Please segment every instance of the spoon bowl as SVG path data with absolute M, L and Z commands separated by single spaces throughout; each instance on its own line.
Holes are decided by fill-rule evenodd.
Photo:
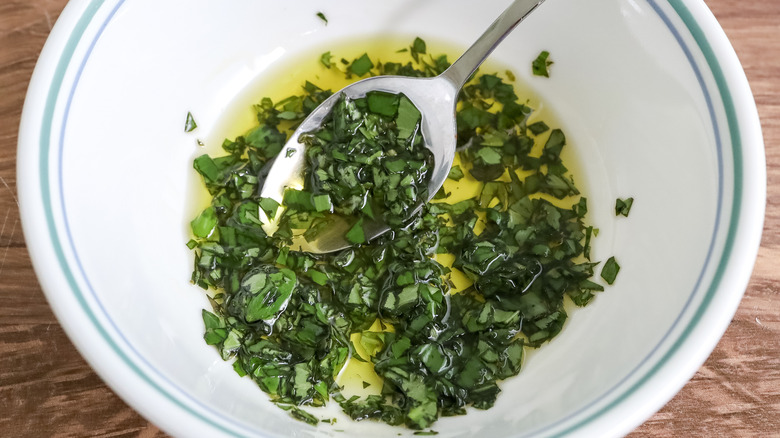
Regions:
M 305 145 L 299 142 L 299 137 L 303 134 L 317 129 L 330 113 L 333 107 L 341 98 L 354 99 L 365 97 L 368 92 L 379 91 L 395 94 L 403 93 L 417 108 L 421 114 L 421 128 L 425 146 L 433 153 L 434 167 L 428 186 L 429 197 L 423 201 L 429 201 L 441 186 L 447 177 L 454 158 L 457 139 L 454 113 L 459 87 L 443 74 L 433 78 L 413 78 L 401 76 L 379 76 L 365 79 L 344 88 L 327 99 L 314 110 L 299 126 L 289 139 L 270 170 L 261 192 L 262 197 L 274 199 L 281 204 L 285 190 L 300 184 L 292 181 L 303 173 L 305 162 Z M 335 215 L 336 219 L 328 230 L 311 241 L 302 240 L 299 244 L 302 250 L 315 253 L 326 253 L 352 246 L 344 237 L 350 225 L 347 221 Z M 370 220 L 366 218 L 363 227 L 367 240 L 372 239 L 389 230 L 389 226 L 380 220 Z
M 415 78 L 399 76 L 380 76 L 364 79 L 348 86 L 335 93 L 311 112 L 290 137 L 272 166 L 261 191 L 261 197 L 274 199 L 281 205 L 286 188 L 300 188 L 305 161 L 305 145 L 298 141 L 301 135 L 319 128 L 340 98 L 355 99 L 365 97 L 369 92 L 376 91 L 405 95 L 421 112 L 421 129 L 425 147 L 432 152 L 434 163 L 433 170 L 428 185 L 428 195 L 424 202 L 430 201 L 446 180 L 453 162 L 457 141 L 455 110 L 459 91 L 477 69 L 507 35 L 545 0 L 515 0 L 458 60 L 440 75 L 432 78 Z M 335 221 L 326 231 L 310 241 L 301 240 L 295 242 L 296 249 L 314 253 L 328 253 L 352 246 L 344 236 L 350 225 L 345 219 Z M 362 224 L 366 239 L 370 240 L 390 230 L 390 226 L 379 220 L 367 220 Z M 273 234 L 274 225 L 261 208 L 259 214 L 264 223 L 266 232 Z

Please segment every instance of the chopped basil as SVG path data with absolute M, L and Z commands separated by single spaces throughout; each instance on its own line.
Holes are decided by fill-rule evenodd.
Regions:
M 304 190 L 287 189 L 284 193 L 283 204 L 289 208 L 294 210 L 307 211 L 314 211 L 316 210 L 312 193 Z
M 389 117 L 395 117 L 398 112 L 398 107 L 400 100 L 400 95 L 397 95 L 379 91 L 375 91 L 367 93 L 367 100 L 368 110 L 372 113 Z
M 324 194 L 322 195 L 317 195 L 313 196 L 313 200 L 314 208 L 317 212 L 322 212 L 326 211 L 329 212 L 333 209 L 333 205 L 330 198 L 329 194 Z
M 613 284 L 620 269 L 619 265 L 613 256 L 608 259 L 602 269 L 601 276 L 609 285 Z
M 451 168 L 447 178 L 457 181 L 461 180 L 464 176 L 464 174 L 460 166 L 456 165 Z
M 477 152 L 476 156 L 481 159 L 484 164 L 492 165 L 501 163 L 502 156 L 492 148 L 482 148 Z
M 315 426 L 321 421 L 317 417 L 297 407 L 293 407 L 290 411 L 290 415 L 294 418 L 305 422 L 311 425 Z
M 403 95 L 375 91 L 367 94 L 364 98 L 352 99 L 340 98 L 319 129 L 302 135 L 301 140 L 306 146 L 306 163 L 304 174 L 306 199 L 298 201 L 300 191 L 290 190 L 293 203 L 285 202 L 288 207 L 292 207 L 287 216 L 292 221 L 293 215 L 313 211 L 328 212 L 350 218 L 358 215 L 361 220 L 350 229 L 346 239 L 353 243 L 363 243 L 367 240 L 362 228 L 362 217 L 374 218 L 377 213 L 391 226 L 401 225 L 421 203 L 427 201 L 427 187 L 432 168 L 431 152 L 424 146 L 422 136 L 418 135 L 421 118 L 419 110 Z M 315 195 L 315 202 L 308 203 L 308 194 Z M 316 199 L 321 199 L 321 205 L 316 205 Z
M 278 270 L 267 265 L 249 271 L 241 281 L 241 288 L 228 304 L 228 308 L 248 323 L 261 321 L 272 325 L 280 313 L 286 308 L 297 282 L 295 273 L 288 269 Z
M 549 77 L 549 66 L 553 64 L 553 62 L 549 60 L 549 51 L 542 51 L 532 63 L 532 71 L 534 75 L 540 76 Z
M 578 217 L 583 218 L 584 218 L 588 211 L 587 203 L 587 199 L 585 197 L 581 197 L 577 204 L 573 205 L 572 209 Z
M 260 198 L 259 203 L 258 201 L 259 206 L 265 213 L 269 219 L 274 219 L 277 211 L 280 205 L 277 201 L 271 198 Z
M 327 25 L 328 24 L 328 20 L 323 12 L 319 12 L 315 15 L 319 18 Z
M 398 138 L 405 140 L 410 139 L 414 134 L 418 132 L 419 126 L 421 119 L 421 114 L 419 111 L 409 99 L 402 95 L 400 97 L 396 122 L 398 129 Z
M 539 135 L 549 130 L 549 127 L 543 121 L 539 121 L 532 124 L 528 125 L 528 129 L 532 132 L 533 135 Z
M 418 37 L 414 41 L 410 49 L 410 53 L 412 57 L 415 62 L 419 62 L 419 55 L 426 54 L 427 47 L 425 41 Z
M 374 67 L 373 63 L 365 52 L 362 56 L 354 60 L 349 67 L 349 71 L 361 77 L 368 73 Z
M 424 204 L 432 160 L 420 134 L 420 113 L 405 96 L 374 92 L 362 99 L 340 100 L 321 128 L 301 137 L 306 145 L 303 188 L 285 191 L 278 229 L 271 237 L 262 230 L 261 211 L 270 217 L 278 214 L 279 203 L 258 195 L 273 159 L 282 152 L 289 130 L 332 93 L 307 81 L 300 94 L 275 102 L 265 97 L 255 108 L 259 126 L 223 145 L 224 157 L 199 156 L 193 164 L 211 196 L 211 203 L 191 223 L 193 237 L 187 245 L 195 254 L 192 282 L 213 292 L 209 297 L 213 312 L 203 310 L 204 342 L 215 347 L 239 375 L 252 379 L 278 406 L 297 419 L 313 425 L 325 422 L 301 408 L 335 402 L 354 420 L 372 419 L 413 428 L 419 436 L 436 434 L 428 428 L 441 416 L 464 415 L 467 407 L 489 409 L 500 394 L 500 382 L 521 372 L 525 349 L 539 347 L 559 334 L 568 316 L 564 304 L 566 297 L 579 307 L 588 304 L 603 287 L 592 281 L 597 263 L 590 261 L 590 245 L 598 230 L 585 224 L 588 202 L 581 196 L 561 159 L 566 135 L 542 122 L 526 123 L 533 111 L 498 75 L 482 74 L 472 79 L 461 92 L 457 115 L 459 165 L 451 168 L 448 178 L 482 188 L 474 197 L 456 202 L 442 189 L 433 202 Z M 404 51 L 411 57 L 409 63 L 373 63 L 366 53 L 352 62 L 342 61 L 348 76 L 393 74 L 421 77 L 438 75 L 450 65 L 446 56 L 433 56 L 419 37 Z M 301 234 L 310 241 L 330 227 L 335 213 L 352 219 L 346 238 L 357 246 L 331 254 L 312 254 L 291 250 L 292 237 Z M 350 360 L 371 364 L 382 385 L 363 384 L 363 388 L 382 392 L 361 397 L 347 395 L 336 377 Z M 381 217 L 393 230 L 366 243 L 365 221 Z M 605 263 L 600 275 L 611 285 L 620 269 L 613 257 Z M 450 293 L 455 270 L 470 281 L 459 293 Z M 449 253 L 453 264 L 444 267 L 432 256 Z M 319 57 L 324 68 L 333 65 L 330 51 Z M 542 146 L 536 136 L 548 132 L 549 137 Z
M 348 242 L 355 244 L 360 244 L 366 242 L 366 238 L 365 233 L 363 227 L 363 219 L 361 218 L 352 226 L 345 236 Z
M 193 233 L 196 237 L 205 238 L 209 237 L 211 235 L 217 224 L 217 219 L 215 209 L 212 207 L 206 207 L 198 217 L 191 221 L 191 228 Z
M 191 112 L 188 112 L 186 117 L 185 126 L 184 128 L 185 132 L 191 132 L 198 127 Z
M 615 216 L 622 215 L 628 217 L 630 211 L 634 201 L 633 196 L 624 200 L 618 198 L 616 201 L 615 212 Z
M 321 64 L 327 68 L 330 68 L 333 64 L 331 60 L 331 52 L 329 51 L 324 53 L 320 56 L 320 60 Z

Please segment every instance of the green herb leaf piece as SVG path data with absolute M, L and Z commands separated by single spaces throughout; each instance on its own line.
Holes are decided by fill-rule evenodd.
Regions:
M 269 219 L 274 219 L 278 209 L 280 205 L 277 201 L 271 198 L 261 198 L 259 201 L 259 205 L 260 207 Z
M 202 317 L 205 327 L 204 339 L 208 345 L 217 345 L 225 341 L 228 334 L 221 319 L 212 313 L 205 310 L 202 310 Z
M 331 201 L 330 196 L 326 194 L 321 195 L 315 195 L 312 199 L 314 208 L 317 212 L 321 212 L 330 211 L 333 209 L 333 205 Z
M 213 329 L 222 328 L 222 323 L 219 317 L 212 313 L 204 309 L 202 311 L 202 318 L 204 322 L 206 329 Z
M 219 182 L 220 170 L 213 159 L 209 156 L 204 154 L 194 160 L 194 167 L 198 173 L 202 176 L 207 184 L 216 184 Z
M 191 221 L 191 228 L 194 235 L 201 238 L 209 238 L 217 226 L 217 218 L 215 209 L 210 206 L 203 210 L 198 217 Z
M 542 159 L 547 164 L 560 162 L 560 155 L 562 150 L 566 143 L 565 134 L 559 129 L 553 129 L 544 147 Z
M 378 91 L 374 91 L 367 93 L 367 101 L 369 110 L 374 113 L 390 117 L 395 117 L 398 112 L 400 100 L 399 95 Z
M 297 282 L 295 273 L 288 269 L 278 270 L 274 268 L 264 266 L 248 272 L 241 281 L 241 291 L 246 307 L 240 310 L 246 321 L 250 323 L 260 321 L 272 323 L 279 314 L 287 306 Z
M 549 130 L 550 129 L 546 123 L 542 121 L 539 121 L 528 125 L 528 129 L 530 130 L 533 135 L 539 135 Z
M 537 76 L 549 77 L 549 66 L 554 63 L 548 59 L 550 55 L 548 51 L 542 51 L 532 63 L 532 73 Z
M 327 68 L 330 69 L 333 64 L 332 65 L 331 57 L 331 53 L 332 52 L 329 51 L 325 52 L 321 55 L 320 60 L 321 64 Z
M 354 224 L 346 234 L 345 237 L 347 241 L 353 244 L 361 244 L 366 242 L 365 232 L 363 228 L 363 219 L 361 218 Z
M 312 281 L 320 285 L 324 285 L 327 284 L 328 280 L 328 275 L 319 271 L 315 270 L 310 270 L 309 273 L 311 277 Z
M 243 377 L 247 375 L 247 373 L 243 366 L 239 360 L 238 360 L 233 363 L 233 368 L 236 373 L 241 377 Z
M 419 54 L 426 54 L 427 49 L 425 41 L 418 37 L 416 37 L 412 45 L 410 52 L 413 59 L 417 62 L 419 62 Z
M 575 214 L 580 218 L 584 218 L 588 211 L 587 204 L 587 200 L 585 197 L 581 197 L 577 204 L 574 204 L 572 208 Z
M 188 112 L 187 115 L 185 123 L 184 131 L 187 132 L 191 132 L 198 127 L 191 112 Z
M 365 75 L 374 67 L 373 63 L 366 52 L 362 56 L 354 60 L 349 67 L 349 70 L 356 75 L 360 77 Z
M 477 157 L 481 158 L 485 164 L 492 165 L 501 163 L 501 155 L 492 148 L 488 147 L 484 147 L 479 149 L 477 153 Z
M 607 283 L 611 285 L 613 284 L 620 269 L 620 267 L 616 260 L 614 256 L 608 259 L 601 271 L 601 276 Z
M 448 178 L 454 180 L 454 181 L 458 181 L 464 177 L 464 174 L 462 170 L 459 165 L 458 165 L 451 167 L 449 174 L 448 173 Z
M 622 215 L 628 217 L 630 211 L 634 201 L 633 196 L 624 200 L 618 198 L 616 201 L 615 212 L 616 216 Z
M 314 211 L 316 210 L 312 194 L 308 191 L 291 189 L 287 188 L 284 192 L 283 197 L 283 204 L 289 208 L 301 211 Z
M 303 421 L 315 427 L 320 421 L 318 418 L 302 409 L 295 407 L 291 407 L 293 408 L 289 411 L 291 416 L 296 419 Z
M 417 132 L 421 117 L 421 113 L 407 97 L 401 94 L 400 97 L 397 112 L 396 122 L 398 130 L 398 137 L 404 139 L 409 139 L 413 134 Z
M 327 25 L 328 24 L 328 20 L 325 15 L 324 13 L 320 12 L 319 11 L 316 15 Z

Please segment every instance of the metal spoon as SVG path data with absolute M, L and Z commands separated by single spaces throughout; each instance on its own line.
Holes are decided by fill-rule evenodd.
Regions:
M 428 201 L 435 195 L 446 179 L 454 159 L 457 138 L 456 134 L 455 107 L 460 89 L 487 57 L 516 26 L 546 0 L 515 0 L 493 23 L 465 53 L 443 73 L 433 78 L 414 78 L 398 76 L 380 76 L 368 78 L 350 85 L 335 93 L 314 110 L 297 128 L 273 164 L 260 195 L 266 198 L 272 198 L 281 204 L 285 188 L 302 185 L 294 180 L 300 181 L 305 160 L 303 143 L 299 143 L 299 135 L 318 129 L 341 95 L 351 99 L 364 97 L 369 91 L 381 91 L 397 94 L 402 93 L 422 112 L 421 127 L 425 145 L 433 154 L 434 166 L 428 188 Z M 346 248 L 352 245 L 343 238 L 350 225 L 345 220 L 336 222 L 312 241 L 299 243 L 302 250 L 315 253 L 326 253 Z M 365 220 L 363 226 L 366 238 L 370 240 L 390 229 L 384 222 Z M 267 219 L 261 209 L 260 214 L 267 224 Z

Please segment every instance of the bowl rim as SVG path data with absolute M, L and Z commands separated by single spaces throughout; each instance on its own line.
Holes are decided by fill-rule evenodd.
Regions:
M 204 416 L 179 399 L 143 365 L 136 362 L 117 344 L 90 307 L 62 250 L 54 217 L 47 209 L 51 202 L 48 152 L 55 136 L 52 120 L 60 97 L 66 71 L 75 58 L 88 56 L 105 28 L 126 0 L 81 0 L 68 2 L 42 50 L 29 86 L 19 131 L 17 168 L 20 211 L 24 233 L 35 271 L 54 313 L 79 351 L 110 387 L 131 406 L 169 432 L 187 435 L 204 432 L 203 424 L 216 434 L 243 435 L 241 424 L 226 428 L 216 417 Z M 714 76 L 726 113 L 734 163 L 734 195 L 723 254 L 717 264 L 717 271 L 693 317 L 667 353 L 630 388 L 594 414 L 562 430 L 552 431 L 538 430 L 542 434 L 568 435 L 597 430 L 602 434 L 620 435 L 636 427 L 671 399 L 693 375 L 710 354 L 730 323 L 748 283 L 757 254 L 763 226 L 766 197 L 766 168 L 763 142 L 757 109 L 746 77 L 737 57 L 723 30 L 702 0 L 644 0 L 656 11 L 672 32 L 676 31 L 667 14 L 668 6 L 679 17 L 705 57 L 707 66 Z M 86 53 L 77 53 L 87 29 L 96 20 L 103 20 Z M 618 415 L 616 408 L 641 396 L 646 401 Z M 74 312 L 85 315 L 96 330 L 83 331 L 84 322 L 72 317 Z M 195 416 L 200 427 L 185 424 Z M 665 383 L 651 388 L 650 382 L 658 383 L 662 376 Z M 62 288 L 68 288 L 73 294 L 63 293 Z

